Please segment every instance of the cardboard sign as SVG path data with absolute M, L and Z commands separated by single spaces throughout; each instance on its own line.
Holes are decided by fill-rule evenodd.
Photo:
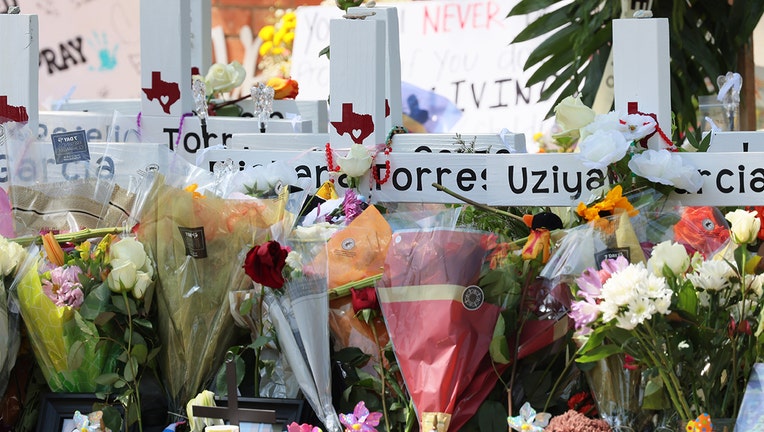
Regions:
M 402 81 L 421 89 L 432 98 L 443 97 L 461 113 L 461 119 L 442 132 L 483 133 L 496 133 L 504 128 L 516 133 L 524 133 L 529 141 L 534 133 L 542 131 L 542 123 L 554 100 L 538 101 L 545 84 L 538 84 L 526 89 L 525 84 L 531 72 L 523 72 L 523 66 L 530 52 L 541 41 L 537 40 L 510 45 L 510 40 L 538 16 L 507 17 L 508 12 L 518 3 L 514 0 L 437 0 L 393 3 L 398 10 L 401 75 Z M 330 68 L 328 58 L 318 56 L 319 51 L 329 45 L 329 21 L 341 17 L 342 11 L 333 6 L 298 7 L 297 12 L 298 25 L 296 29 L 291 74 L 301 84 L 298 99 L 326 99 L 329 86 Z M 409 115 L 426 109 L 424 100 L 403 98 L 402 106 L 403 113 Z
M 39 43 L 39 49 L 35 49 L 33 72 L 39 70 L 39 93 L 40 105 L 46 109 L 53 109 L 58 102 L 69 97 L 84 98 L 117 98 L 138 97 L 140 89 L 140 34 L 135 30 L 139 28 L 139 2 L 135 0 L 127 1 L 111 0 L 59 2 L 45 2 L 29 0 L 15 0 L 23 13 L 38 15 L 41 30 L 39 40 L 35 39 L 34 44 Z M 5 29 L 5 25 L 0 23 L 0 29 Z

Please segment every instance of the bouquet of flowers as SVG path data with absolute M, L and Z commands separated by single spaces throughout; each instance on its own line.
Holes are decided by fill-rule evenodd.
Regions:
M 11 299 L 9 295 L 13 280 L 25 257 L 25 252 L 21 246 L 0 236 L 0 346 L 5 347 L 0 353 L 0 397 L 4 395 L 8 382 L 9 374 L 15 363 L 20 341 L 19 331 L 19 316 L 10 303 Z
M 159 363 L 173 412 L 180 412 L 185 403 L 201 391 L 212 379 L 233 339 L 233 318 L 230 312 L 229 292 L 249 289 L 251 282 L 239 269 L 241 265 L 240 254 L 249 248 L 251 244 L 264 242 L 270 234 L 270 227 L 286 216 L 284 210 L 288 199 L 282 196 L 258 199 L 241 196 L 229 198 L 223 192 L 231 174 L 222 170 L 212 174 L 178 159 L 171 167 L 167 177 L 162 177 L 147 205 L 137 234 L 149 244 L 156 259 L 159 284 L 156 298 L 158 313 L 157 326 L 162 346 L 159 356 Z
M 491 243 L 489 234 L 476 231 L 434 229 L 430 230 L 402 230 L 394 233 L 385 262 L 383 276 L 377 286 L 379 300 L 399 365 L 419 418 L 422 430 L 459 430 L 475 412 L 495 382 L 497 376 L 492 364 L 489 348 L 501 309 L 499 305 L 484 302 L 485 295 L 478 285 L 478 280 Z M 411 332 L 412 324 L 420 329 L 416 332 Z
M 696 168 L 686 164 L 676 153 L 681 150 L 674 145 L 663 130 L 668 125 L 658 125 L 654 114 L 640 112 L 634 109 L 627 113 L 613 111 L 606 114 L 595 114 L 593 110 L 582 103 L 579 97 L 569 96 L 561 101 L 554 109 L 558 125 L 563 129 L 554 138 L 566 151 L 575 149 L 577 156 L 586 167 L 603 171 L 611 184 L 621 184 L 626 192 L 636 188 L 647 186 L 665 193 L 677 188 L 693 193 L 698 191 L 702 184 L 702 179 Z M 652 145 L 648 146 L 648 142 L 653 136 L 657 138 L 651 141 Z
M 647 263 L 629 263 L 624 257 L 602 260 L 601 269 L 587 268 L 576 281 L 575 301 L 571 308 L 578 334 L 585 342 L 579 352 L 578 362 L 592 362 L 619 353 L 627 354 L 628 366 L 642 371 L 645 382 L 643 408 L 661 408 L 668 401 L 681 420 L 691 420 L 704 411 L 715 417 L 735 417 L 749 376 L 757 357 L 757 336 L 761 331 L 760 317 L 763 275 L 753 273 L 752 258 L 744 246 L 755 241 L 761 223 L 755 212 L 737 210 L 724 216 L 732 224 L 729 230 L 731 241 L 727 249 L 714 256 L 705 257 L 698 252 L 688 254 L 684 245 L 668 240 L 654 246 Z
M 149 299 L 153 296 L 154 263 L 141 242 L 131 235 L 116 235 L 120 230 L 113 230 L 111 234 L 92 230 L 55 237 L 50 232 L 42 236 L 43 250 L 31 249 L 28 262 L 20 273 L 17 291 L 19 305 L 37 360 L 50 387 L 55 392 L 80 392 L 114 396 L 125 406 L 128 423 L 140 422 L 140 403 L 139 382 L 145 366 L 149 366 L 156 353 L 156 341 L 149 315 Z

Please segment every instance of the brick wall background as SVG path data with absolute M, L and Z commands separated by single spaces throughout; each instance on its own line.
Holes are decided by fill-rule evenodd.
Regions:
M 243 61 L 244 48 L 239 39 L 239 34 L 241 27 L 249 25 L 255 38 L 260 29 L 265 25 L 273 24 L 278 21 L 277 13 L 278 9 L 293 9 L 299 6 L 321 4 L 322 0 L 212 0 L 212 10 L 211 15 L 212 27 L 222 26 L 226 37 L 226 44 L 229 62 L 234 60 Z

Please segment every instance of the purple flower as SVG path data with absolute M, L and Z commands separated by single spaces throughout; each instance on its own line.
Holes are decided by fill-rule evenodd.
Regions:
M 347 189 L 344 197 L 342 205 L 346 219 L 346 223 L 349 223 L 363 211 L 363 205 L 362 196 L 357 195 L 352 189 Z
M 361 401 L 355 406 L 353 414 L 339 414 L 340 422 L 346 427 L 346 431 L 377 432 L 375 426 L 378 425 L 382 417 L 382 413 L 376 412 L 371 413 L 365 406 L 365 402 Z
M 53 268 L 50 272 L 50 280 L 43 279 L 42 286 L 44 292 L 58 307 L 67 306 L 75 308 L 79 308 L 84 300 L 84 293 L 78 277 L 83 271 L 77 266 L 62 267 Z

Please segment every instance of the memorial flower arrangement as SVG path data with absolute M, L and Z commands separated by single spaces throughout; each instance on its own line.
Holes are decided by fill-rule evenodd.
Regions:
M 19 328 L 20 323 L 18 313 L 14 312 L 10 304 L 11 298 L 10 294 L 12 284 L 17 272 L 24 261 L 26 254 L 24 250 L 19 244 L 0 236 L 0 346 L 5 347 L 0 353 L 0 395 L 4 395 L 8 382 L 9 374 L 15 363 L 20 341 Z
M 585 270 L 577 279 L 573 290 L 575 297 L 570 314 L 575 322 L 577 334 L 583 344 L 578 353 L 580 363 L 594 362 L 620 352 L 629 356 L 629 366 L 642 371 L 644 390 L 643 409 L 660 409 L 668 403 L 681 420 L 691 420 L 703 413 L 709 413 L 712 418 L 735 417 L 749 376 L 758 354 L 758 337 L 762 332 L 760 319 L 763 276 L 755 272 L 752 263 L 760 259 L 747 251 L 746 246 L 756 241 L 761 223 L 755 212 L 737 209 L 724 215 L 731 225 L 729 230 L 731 240 L 726 249 L 714 256 L 704 257 L 699 251 L 688 254 L 684 245 L 669 240 L 655 245 L 646 263 L 630 263 L 622 257 L 602 261 L 600 270 L 593 268 Z
M 667 125 L 658 125 L 653 115 L 637 112 L 625 114 L 614 111 L 604 114 L 596 114 L 582 103 L 579 97 L 568 96 L 554 108 L 557 122 L 564 131 L 553 136 L 563 148 L 574 148 L 581 163 L 588 168 L 602 170 L 604 178 L 601 180 L 612 185 L 619 184 L 628 192 L 634 189 L 650 187 L 666 194 L 676 188 L 691 192 L 697 192 L 702 184 L 702 179 L 696 168 L 683 161 L 676 152 L 680 151 L 669 138 L 663 129 Z M 648 139 L 654 136 L 656 142 L 648 147 Z
M 38 252 L 33 250 L 19 282 L 17 292 L 20 308 L 37 360 L 50 387 L 55 392 L 75 392 L 95 393 L 106 401 L 117 400 L 124 406 L 126 424 L 137 423 L 142 431 L 139 384 L 146 369 L 153 366 L 158 347 L 153 325 L 149 312 L 155 273 L 154 262 L 140 241 L 133 236 L 102 232 L 118 229 L 84 231 L 56 237 L 50 232 L 42 236 L 43 249 Z M 119 430 L 118 424 L 109 428 Z

